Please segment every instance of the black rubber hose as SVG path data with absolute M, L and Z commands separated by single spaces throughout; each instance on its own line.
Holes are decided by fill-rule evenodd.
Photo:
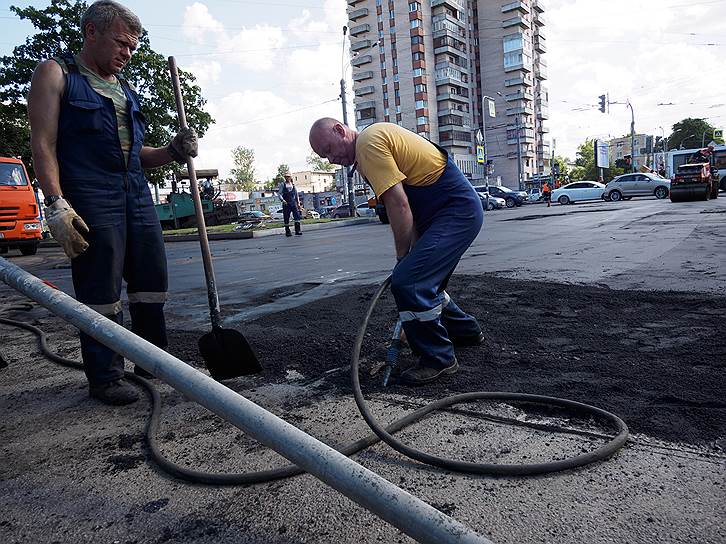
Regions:
M 397 451 L 420 462 L 452 471 L 481 474 L 504 475 L 531 475 L 566 470 L 606 459 L 626 443 L 629 433 L 626 424 L 615 415 L 595 407 L 573 401 L 537 395 L 496 392 L 475 392 L 446 397 L 418 409 L 383 428 L 372 415 L 362 394 L 359 376 L 359 366 L 360 352 L 371 315 L 380 297 L 390 283 L 390 276 L 380 287 L 370 302 L 353 349 L 351 364 L 351 375 L 354 397 L 361 414 L 374 433 L 336 450 L 347 456 L 360 452 L 382 440 Z M 613 424 L 619 433 L 614 439 L 594 451 L 566 460 L 546 463 L 517 465 L 503 465 L 466 462 L 438 457 L 405 445 L 391 435 L 435 411 L 457 404 L 481 399 L 526 402 L 559 406 L 590 414 Z M 161 451 L 156 437 L 159 429 L 161 417 L 161 397 L 153 383 L 130 372 L 124 372 L 127 378 L 142 386 L 148 392 L 151 402 L 151 413 L 145 429 L 146 440 L 153 459 L 162 470 L 177 478 L 194 483 L 210 485 L 248 485 L 262 483 L 302 474 L 304 471 L 293 465 L 268 470 L 243 473 L 209 473 L 188 468 L 168 460 Z M 41 350 L 48 358 L 61 365 L 77 369 L 83 369 L 82 363 L 59 356 L 48 349 L 45 333 L 40 329 L 27 323 L 0 317 L 0 323 L 25 329 L 37 335 Z M 518 425 L 524 425 L 519 421 L 514 421 Z

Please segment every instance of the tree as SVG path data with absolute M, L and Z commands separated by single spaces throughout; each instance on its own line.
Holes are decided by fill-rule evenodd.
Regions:
M 278 186 L 277 178 L 276 177 L 268 180 L 263 184 L 262 188 L 265 190 L 269 191 L 276 190 Z
M 255 171 L 254 166 L 255 155 L 253 149 L 238 146 L 232 150 L 233 161 L 235 166 L 229 171 L 232 178 L 229 183 L 232 190 L 253 191 L 257 188 L 254 176 Z
M 686 118 L 674 124 L 672 128 L 672 133 L 668 138 L 667 145 L 669 150 L 673 150 L 681 148 L 685 149 L 702 147 L 702 143 L 706 146 L 711 140 L 723 144 L 724 142 L 722 137 L 714 138 L 714 127 L 704 119 L 696 118 Z
M 9 7 L 21 19 L 27 20 L 39 31 L 25 39 L 25 43 L 15 47 L 12 55 L 0 57 L 0 154 L 20 155 L 32 169 L 26 105 L 25 101 L 34 69 L 40 59 L 47 59 L 66 51 L 77 53 L 81 50 L 83 38 L 79 20 L 88 5 L 81 0 L 55 0 L 46 9 Z M 145 144 L 154 147 L 166 146 L 178 129 L 175 103 L 166 59 L 151 48 L 148 35 L 145 31 L 140 38 L 138 48 L 122 75 L 134 86 L 140 97 L 143 111 L 148 120 Z M 201 95 L 201 89 L 194 84 L 195 78 L 191 73 L 179 70 L 181 89 L 189 126 L 193 127 L 201 138 L 214 120 L 202 109 L 206 102 Z M 172 170 L 179 170 L 175 163 L 166 167 L 147 171 L 147 178 L 154 183 L 162 183 Z
M 559 166 L 559 179 L 563 179 L 569 174 L 568 159 L 560 156 L 554 156 L 554 163 Z
M 314 171 L 327 172 L 331 172 L 335 170 L 336 166 L 332 164 L 326 159 L 322 158 L 314 152 L 312 152 L 306 159 L 307 164 L 312 168 L 310 169 Z
M 584 180 L 597 181 L 600 174 L 595 162 L 594 149 L 594 140 L 588 139 L 578 147 L 577 156 L 575 163 L 575 167 L 571 169 L 569 173 L 571 181 L 577 181 Z M 603 182 L 607 183 L 616 176 L 625 172 L 620 168 L 618 168 L 611 164 L 608 168 L 603 168 Z

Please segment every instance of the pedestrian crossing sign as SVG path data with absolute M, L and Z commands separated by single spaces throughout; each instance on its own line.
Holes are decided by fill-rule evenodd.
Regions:
M 477 145 L 476 149 L 477 153 L 477 163 L 479 164 L 483 164 L 486 162 L 485 153 L 485 147 L 482 145 Z

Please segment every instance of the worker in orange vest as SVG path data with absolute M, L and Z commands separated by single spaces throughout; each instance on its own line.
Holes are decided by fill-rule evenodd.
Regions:
M 547 203 L 547 207 L 550 207 L 551 203 L 551 189 L 548 183 L 545 181 L 542 187 L 542 190 L 543 198 L 546 202 Z

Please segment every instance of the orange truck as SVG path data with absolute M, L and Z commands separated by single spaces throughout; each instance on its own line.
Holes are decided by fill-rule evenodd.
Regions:
M 23 255 L 35 255 L 42 237 L 42 229 L 39 217 L 39 208 L 35 193 L 29 181 L 27 172 L 21 160 L 13 158 L 0 157 L 0 253 L 5 253 L 10 249 L 19 249 Z

